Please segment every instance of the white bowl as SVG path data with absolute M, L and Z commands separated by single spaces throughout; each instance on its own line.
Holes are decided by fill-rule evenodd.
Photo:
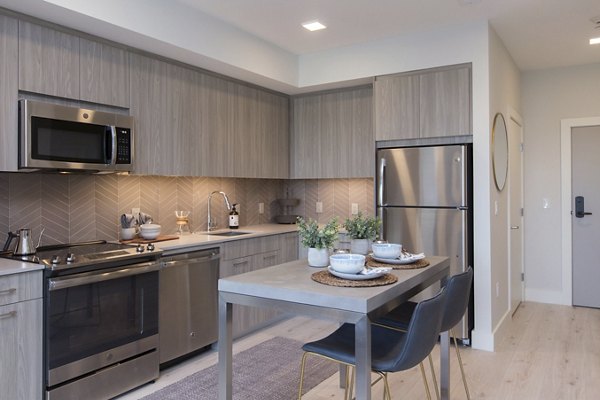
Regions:
M 149 240 L 156 239 L 159 235 L 161 231 L 161 226 L 157 224 L 144 224 L 140 225 L 140 235 L 145 239 Z
M 386 258 L 391 259 L 398 258 L 402 251 L 402 244 L 386 243 L 373 243 L 372 246 L 373 256 L 380 258 Z
M 330 259 L 330 264 L 333 269 L 338 272 L 351 274 L 355 274 L 363 270 L 365 263 L 365 256 L 358 254 L 334 254 L 329 257 Z

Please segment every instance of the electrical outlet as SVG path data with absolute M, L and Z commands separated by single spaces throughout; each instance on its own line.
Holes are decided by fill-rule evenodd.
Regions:
M 140 208 L 132 208 L 132 213 L 136 218 L 137 220 L 137 216 L 138 216 L 140 212 Z
M 322 213 L 323 211 L 323 203 L 319 201 L 320 202 L 316 202 L 316 213 Z
M 258 203 L 258 213 L 260 214 L 264 214 L 264 203 L 260 202 L 262 203 Z
M 353 215 L 357 215 L 359 211 L 358 203 L 352 203 L 351 206 L 351 214 Z

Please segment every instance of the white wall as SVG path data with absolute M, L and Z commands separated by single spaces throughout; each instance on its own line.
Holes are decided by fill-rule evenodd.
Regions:
M 596 117 L 600 116 L 600 64 L 562 68 L 522 73 L 522 113 L 524 121 L 524 190 L 525 254 L 526 300 L 559 304 L 564 303 L 561 257 L 561 233 L 560 134 L 560 120 L 567 118 Z M 542 207 L 543 199 L 549 199 L 549 208 Z
M 487 178 L 485 190 L 489 191 L 488 204 L 485 211 L 490 228 L 489 242 L 485 244 L 489 249 L 490 257 L 487 261 L 487 266 L 476 264 L 475 289 L 475 300 L 476 329 L 473 334 L 473 343 L 474 347 L 492 350 L 499 337 L 501 326 L 510 311 L 509 291 L 508 232 L 508 190 L 498 191 L 495 186 L 492 174 L 492 169 L 489 165 L 485 171 Z M 500 111 L 508 122 L 508 108 L 520 112 L 520 73 L 508 51 L 491 26 L 489 32 L 489 103 L 487 136 L 479 136 L 481 142 L 479 149 L 488 151 L 487 160 L 491 160 L 491 135 L 493 120 L 496 113 Z M 475 186 L 484 185 L 481 181 L 475 180 Z M 498 214 L 495 213 L 495 203 L 498 203 Z M 483 215 L 479 220 L 475 220 L 476 225 L 484 219 Z M 476 231 L 475 241 L 480 240 Z M 496 295 L 496 284 L 500 290 Z

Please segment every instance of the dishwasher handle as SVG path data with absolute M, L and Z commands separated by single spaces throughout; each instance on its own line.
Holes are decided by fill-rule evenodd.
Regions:
M 207 262 L 219 259 L 220 257 L 219 252 L 214 251 L 202 256 L 189 258 L 173 256 L 170 260 L 162 262 L 162 268 L 169 268 L 181 266 L 186 266 L 192 263 L 198 263 Z

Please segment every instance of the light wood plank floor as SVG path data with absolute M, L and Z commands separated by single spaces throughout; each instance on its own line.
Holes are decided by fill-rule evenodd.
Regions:
M 533 303 L 523 303 L 510 322 L 506 338 L 493 353 L 469 348 L 461 348 L 472 399 L 566 400 L 575 399 L 589 400 L 600 399 L 600 310 Z M 234 342 L 234 352 L 242 351 L 275 336 L 283 336 L 305 342 L 322 337 L 336 328 L 334 323 L 296 316 Z M 217 356 L 213 350 L 162 372 L 156 383 L 144 386 L 119 398 L 123 400 L 138 399 L 216 362 Z M 391 390 L 394 399 L 426 399 L 419 371 L 415 369 L 390 375 Z M 344 393 L 338 386 L 337 373 L 302 397 L 307 400 L 341 399 Z M 451 399 L 466 399 L 453 352 L 451 358 Z M 382 384 L 377 384 L 373 391 L 373 399 L 380 399 L 382 395 Z M 436 362 L 440 354 L 436 348 L 434 355 Z M 295 393 L 297 388 L 289 388 Z

